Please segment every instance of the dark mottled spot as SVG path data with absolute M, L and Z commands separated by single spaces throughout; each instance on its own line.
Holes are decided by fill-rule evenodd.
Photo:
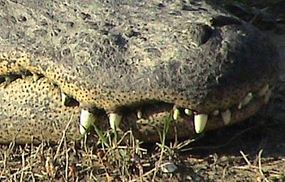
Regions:
M 66 22 L 67 26 L 72 28 L 73 26 L 74 28 L 74 22 Z
M 68 48 L 67 48 L 63 50 L 62 51 L 62 55 L 65 56 L 69 55 L 71 52 L 72 51 Z
M 159 3 L 157 6 L 160 8 L 164 8 L 166 6 L 162 3 Z
M 87 13 L 81 12 L 81 17 L 85 22 L 87 19 L 91 19 L 91 15 Z
M 20 16 L 18 19 L 19 22 L 26 22 L 27 20 L 28 19 L 24 16 Z
M 121 34 L 116 34 L 118 35 L 113 35 L 112 38 L 115 44 L 121 48 L 124 48 L 125 46 L 128 42 Z
M 131 31 L 128 31 L 125 35 L 130 38 L 133 37 L 135 37 L 141 35 L 141 33 L 137 31 L 133 30 L 129 30 Z
M 53 31 L 55 36 L 58 36 L 61 31 L 62 30 L 58 28 L 54 28 Z

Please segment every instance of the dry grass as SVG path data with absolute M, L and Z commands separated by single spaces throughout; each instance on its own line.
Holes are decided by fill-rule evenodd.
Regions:
M 244 142 L 245 147 L 237 144 L 249 137 L 265 131 L 260 131 L 261 128 L 250 122 L 241 129 L 237 128 L 229 129 L 229 131 L 221 131 L 223 137 L 228 135 L 232 136 L 226 139 L 215 133 L 205 137 L 197 143 L 195 140 L 177 141 L 170 143 L 165 143 L 165 135 L 169 123 L 166 122 L 165 130 L 161 135 L 161 140 L 159 143 L 146 145 L 134 138 L 131 131 L 124 133 L 109 131 L 101 133 L 97 144 L 87 144 L 86 140 L 76 144 L 72 142 L 67 142 L 63 134 L 62 140 L 56 145 L 51 145 L 44 143 L 36 146 L 32 144 L 28 145 L 16 145 L 12 143 L 9 145 L 2 145 L 0 149 L 0 180 L 3 181 L 281 181 L 285 180 L 285 162 L 284 153 L 278 154 L 272 146 L 268 147 L 268 142 L 263 139 L 257 140 L 253 137 L 248 143 Z M 174 164 L 178 168 L 176 171 L 168 173 L 162 171 L 162 167 L 170 163 Z M 285 146 L 283 142 L 276 149 Z M 210 144 L 208 139 L 215 140 L 214 144 L 210 140 Z M 254 141 L 258 145 L 251 145 Z M 269 149 L 273 149 L 273 152 L 269 153 Z M 265 130 L 269 130 L 268 125 Z M 263 155 L 265 150 L 267 153 Z M 277 143 L 281 141 L 274 141 Z

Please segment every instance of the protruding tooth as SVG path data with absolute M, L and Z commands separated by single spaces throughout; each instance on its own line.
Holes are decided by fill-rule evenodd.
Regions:
M 70 101 L 70 97 L 63 92 L 61 92 L 61 100 L 63 105 L 68 105 L 68 104 Z
M 173 119 L 176 120 L 179 118 L 180 112 L 177 108 L 174 108 L 173 115 Z
M 142 112 L 143 111 L 139 110 L 137 112 L 137 118 L 140 119 L 142 118 Z
M 238 109 L 240 109 L 244 106 L 245 106 L 252 100 L 253 96 L 253 95 L 250 91 L 239 104 L 238 107 Z
M 268 92 L 269 88 L 269 84 L 266 84 L 264 87 L 259 90 L 258 95 L 259 96 L 263 96 Z
M 238 109 L 241 109 L 242 107 L 242 103 L 240 102 L 238 106 Z
M 8 83 L 12 81 L 12 78 L 8 76 L 3 77 L 5 78 L 5 82 L 9 82 Z
M 215 112 L 214 110 L 212 114 L 215 116 L 217 116 L 219 114 L 219 110 L 215 110 Z
M 190 116 L 194 113 L 189 109 L 185 109 L 184 111 L 186 115 Z
M 116 129 L 118 128 L 120 123 L 122 119 L 122 116 L 116 113 L 110 113 L 109 116 L 109 120 L 110 126 L 112 129 Z
M 40 76 L 37 74 L 32 74 L 33 81 L 35 81 L 39 80 Z
M 81 110 L 80 119 L 80 133 L 83 135 L 85 135 L 90 127 L 95 123 L 95 118 L 94 114 L 85 109 L 83 109 Z
M 206 114 L 196 114 L 194 117 L 194 124 L 195 132 L 198 133 L 202 133 L 204 130 L 207 123 L 208 117 L 208 115 Z
M 225 125 L 228 125 L 231 121 L 231 112 L 228 108 L 227 110 L 221 113 L 222 118 Z
M 26 74 L 22 74 L 20 75 L 22 79 L 24 79 L 28 76 Z
M 264 96 L 264 102 L 267 103 L 269 102 L 272 92 L 270 89 L 268 90 L 267 91 Z

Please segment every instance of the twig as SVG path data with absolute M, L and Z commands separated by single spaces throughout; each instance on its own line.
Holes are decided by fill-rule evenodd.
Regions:
M 261 157 L 263 150 L 261 149 L 258 154 L 258 166 L 259 172 L 263 178 L 266 182 L 269 182 L 267 178 L 265 176 L 262 170 Z
M 57 149 L 56 153 L 53 160 L 56 160 L 57 156 L 58 157 L 60 150 L 61 147 L 63 142 L 66 135 L 66 132 L 68 129 L 73 117 L 73 115 L 72 115 L 63 132 L 62 137 L 58 146 Z
M 240 152 L 243 158 L 246 162 L 249 167 L 251 167 L 252 166 L 246 155 L 241 151 Z

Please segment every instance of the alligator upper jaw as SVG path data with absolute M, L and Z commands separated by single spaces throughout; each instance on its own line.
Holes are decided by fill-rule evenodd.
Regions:
M 252 26 L 243 22 L 236 18 L 205 3 L 192 4 L 188 2 L 168 1 L 162 9 L 153 1 L 147 3 L 134 1 L 111 3 L 96 1 L 96 8 L 72 1 L 67 5 L 60 1 L 56 1 L 53 7 L 45 7 L 47 4 L 41 4 L 37 8 L 27 2 L 8 2 L 3 4 L 1 15 L 12 27 L 7 26 L 0 21 L 1 30 L 5 33 L 0 34 L 0 75 L 27 71 L 43 75 L 62 89 L 67 95 L 71 95 L 83 105 L 92 106 L 110 111 L 118 110 L 122 106 L 130 105 L 144 101 L 158 100 L 168 103 L 174 103 L 177 107 L 190 108 L 207 113 L 213 111 L 218 105 L 222 108 L 226 108 L 243 98 L 248 92 L 252 92 L 270 81 L 273 75 L 276 55 L 273 47 L 263 34 Z M 20 19 L 18 12 L 8 11 L 14 7 L 18 7 L 20 12 L 25 16 L 26 21 L 22 22 L 14 21 Z M 52 10 L 52 17 L 47 9 Z M 86 14 L 87 19 L 81 17 Z M 137 9 L 139 3 L 141 8 Z M 114 13 L 105 13 L 110 11 Z M 13 36 L 17 37 L 16 41 Z
M 146 141 L 154 141 L 159 140 L 159 136 L 158 132 L 162 132 L 165 125 L 169 120 L 171 126 L 168 135 L 169 139 L 176 137 L 183 138 L 192 137 L 197 133 L 201 133 L 207 130 L 211 130 L 235 123 L 245 119 L 254 114 L 263 105 L 268 102 L 271 92 L 268 83 L 262 87 L 256 92 L 248 93 L 245 98 L 229 108 L 221 110 L 215 110 L 210 113 L 201 113 L 185 108 L 177 108 L 173 104 L 161 102 L 156 102 L 148 104 L 142 104 L 132 107 L 125 107 L 117 113 L 108 113 L 103 110 L 98 110 L 91 108 L 80 107 L 78 102 L 67 96 L 55 85 L 43 77 L 36 79 L 31 76 L 20 77 L 15 80 L 10 80 L 10 82 L 3 81 L 0 86 L 1 104 L 2 113 L 0 118 L 3 124 L 0 128 L 1 137 L 0 142 L 7 143 L 15 139 L 17 143 L 27 143 L 31 142 L 31 136 L 35 141 L 48 140 L 52 142 L 56 142 L 60 140 L 63 131 L 68 127 L 67 138 L 71 140 L 78 140 L 89 131 L 89 127 L 95 125 L 99 128 L 106 129 L 110 128 L 109 122 L 113 128 L 120 128 L 124 130 L 133 129 L 136 136 Z M 53 135 L 44 134 L 51 131 Z M 118 117 L 123 120 L 119 124 Z

